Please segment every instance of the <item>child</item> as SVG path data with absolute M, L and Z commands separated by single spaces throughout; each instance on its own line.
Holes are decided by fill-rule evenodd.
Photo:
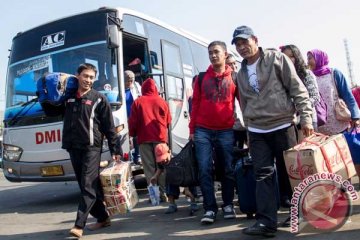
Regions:
M 163 172 L 164 168 L 164 164 L 166 164 L 170 161 L 171 157 L 171 152 L 167 144 L 165 143 L 158 143 L 154 150 L 156 159 L 157 166 L 157 170 L 150 180 L 150 182 L 155 185 L 161 173 Z M 165 213 L 167 214 L 174 213 L 177 211 L 177 206 L 175 202 L 175 199 L 177 199 L 179 194 L 174 193 L 175 187 L 178 193 L 179 191 L 179 186 L 177 186 L 166 184 L 167 195 L 169 203 L 169 206 Z M 190 198 L 191 202 L 190 207 L 191 212 L 190 213 L 191 215 L 196 211 L 199 209 L 194 196 L 186 187 L 184 191 L 184 192 L 186 196 Z

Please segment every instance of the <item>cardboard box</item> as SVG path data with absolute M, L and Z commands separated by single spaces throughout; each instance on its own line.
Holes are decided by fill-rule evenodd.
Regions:
M 112 163 L 102 170 L 100 174 L 100 179 L 102 187 L 113 187 L 117 188 L 118 186 L 123 185 L 128 182 L 132 175 L 130 162 L 123 162 L 121 161 L 117 163 Z
M 344 179 L 352 178 L 356 173 L 349 149 L 346 140 L 342 134 L 338 134 L 333 136 L 315 135 L 303 140 L 303 142 L 284 152 L 284 158 L 291 185 L 294 188 L 305 178 L 316 173 L 327 172 L 335 173 L 339 175 Z
M 131 168 L 129 162 L 121 162 L 110 165 L 101 171 L 100 178 L 104 195 L 104 199 L 109 215 L 120 214 L 124 214 L 128 212 L 135 207 L 138 202 L 138 197 L 136 189 L 132 177 Z

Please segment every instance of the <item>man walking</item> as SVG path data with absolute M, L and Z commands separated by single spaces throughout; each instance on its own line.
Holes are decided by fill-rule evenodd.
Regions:
M 117 138 L 115 132 L 112 114 L 110 106 L 106 98 L 102 95 L 92 88 L 93 83 L 97 72 L 96 67 L 87 63 L 83 63 L 77 68 L 78 88 L 76 95 L 66 101 L 66 106 L 64 118 L 62 148 L 66 149 L 69 153 L 70 157 L 81 192 L 81 196 L 78 208 L 77 215 L 74 227 L 70 231 L 70 235 L 81 238 L 89 213 L 97 219 L 97 223 L 88 226 L 88 230 L 96 230 L 103 227 L 110 226 L 110 220 L 103 201 L 103 194 L 100 182 L 99 175 L 102 143 L 104 134 L 108 141 L 109 147 L 113 160 L 120 161 L 120 149 L 116 145 Z
M 153 79 L 149 78 L 142 84 L 142 96 L 135 100 L 131 107 L 131 112 L 129 120 L 129 135 L 133 137 L 137 137 L 145 176 L 149 185 L 151 177 L 155 174 L 157 168 L 154 150 L 158 143 L 168 143 L 168 131 L 171 121 L 171 117 L 168 105 L 167 105 L 166 101 L 159 96 L 155 82 Z M 159 184 L 162 196 L 161 196 L 164 200 L 165 184 L 165 179 L 164 174 L 161 174 L 159 178 Z
M 205 213 L 200 222 L 209 224 L 214 223 L 218 209 L 215 197 L 213 173 L 214 165 L 212 151 L 215 150 L 215 161 L 219 161 L 215 164 L 219 169 L 215 170 L 221 173 L 222 178 L 221 181 L 223 205 L 222 207 L 225 219 L 235 218 L 236 216 L 233 208 L 234 188 L 235 183 L 232 165 L 233 136 L 234 114 L 234 103 L 236 91 L 236 87 L 232 78 L 232 68 L 224 63 L 228 54 L 226 44 L 220 41 L 214 41 L 208 45 L 209 58 L 211 63 L 202 79 L 196 78 L 194 90 L 191 115 L 189 126 L 190 130 L 190 138 L 194 141 L 196 156 L 199 167 L 199 177 L 201 190 L 203 194 L 203 205 Z
M 292 61 L 280 52 L 272 50 L 264 50 L 258 46 L 258 39 L 251 28 L 244 26 L 237 27 L 233 34 L 232 44 L 235 44 L 237 51 L 244 59 L 237 77 L 241 108 L 243 113 L 244 121 L 249 133 L 249 142 L 250 152 L 253 160 L 256 179 L 256 199 L 257 209 L 255 225 L 244 229 L 242 233 L 250 235 L 261 235 L 269 237 L 274 236 L 277 230 L 277 209 L 276 190 L 273 179 L 274 174 L 274 157 L 276 158 L 279 183 L 279 187 L 291 192 L 291 188 L 284 163 L 283 152 L 296 144 L 295 112 L 299 111 L 301 128 L 305 136 L 313 134 L 312 119 L 312 111 L 307 90 L 297 75 Z

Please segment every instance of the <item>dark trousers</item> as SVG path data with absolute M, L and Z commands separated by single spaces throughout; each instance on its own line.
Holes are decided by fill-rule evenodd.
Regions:
M 80 228 L 84 228 L 88 217 L 89 213 L 99 222 L 103 222 L 109 217 L 106 211 L 103 201 L 104 198 L 100 182 L 99 174 L 100 152 L 76 149 L 68 150 L 75 173 L 81 192 L 81 196 L 76 217 L 75 226 Z
M 256 198 L 257 210 L 256 217 L 257 221 L 271 228 L 277 229 L 277 209 L 276 188 L 275 184 L 277 182 L 272 180 L 275 176 L 274 171 L 274 157 L 276 160 L 277 172 L 280 192 L 289 192 L 290 196 L 292 190 L 286 170 L 284 161 L 283 152 L 284 151 L 296 145 L 296 134 L 294 125 L 289 127 L 268 133 L 259 133 L 249 132 L 249 139 L 250 151 L 253 161 L 256 179 Z
M 168 196 L 172 196 L 175 198 L 173 199 L 178 199 L 180 195 L 180 187 L 176 185 L 170 184 L 166 184 L 166 195 Z M 197 193 L 196 188 L 195 186 L 191 186 L 190 188 L 189 186 L 189 190 L 194 197 L 197 197 Z
M 234 146 L 236 147 L 240 147 L 238 148 L 243 149 L 245 144 L 247 144 L 247 131 L 245 130 L 240 130 L 242 131 L 236 130 L 234 130 Z

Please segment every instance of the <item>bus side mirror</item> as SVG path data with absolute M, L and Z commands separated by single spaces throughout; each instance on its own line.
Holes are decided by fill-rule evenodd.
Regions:
M 119 33 L 118 26 L 116 25 L 109 25 L 106 27 L 107 39 L 107 44 L 108 48 L 112 49 L 120 47 L 119 46 Z

